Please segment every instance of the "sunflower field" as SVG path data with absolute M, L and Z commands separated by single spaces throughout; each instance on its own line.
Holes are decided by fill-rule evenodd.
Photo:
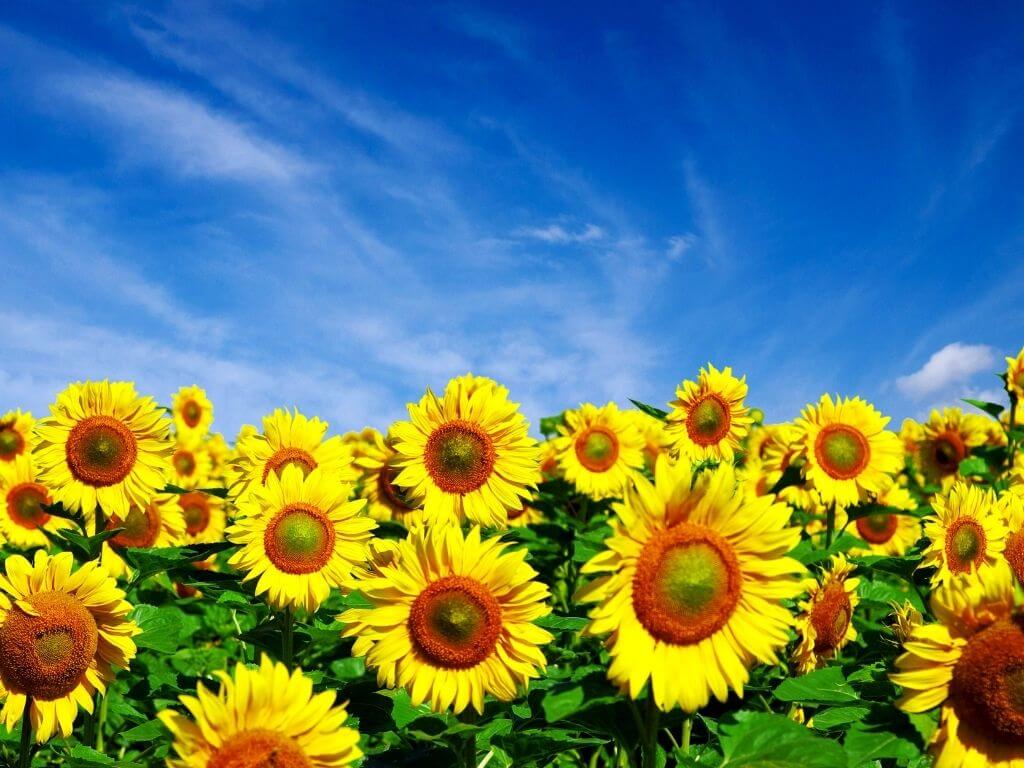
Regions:
M 492 379 L 466 374 L 408 405 L 408 420 L 340 435 L 315 416 L 279 408 L 229 441 L 212 429 L 214 406 L 199 386 L 182 387 L 165 407 L 127 382 L 81 381 L 58 393 L 45 416 L 13 409 L 0 417 L 0 763 L 11 767 L 336 768 L 343 766 L 783 767 L 1024 768 L 1024 437 L 1017 406 L 1024 393 L 1024 349 L 1001 374 L 1007 398 L 1002 404 L 968 400 L 899 427 L 862 398 L 824 395 L 790 422 L 769 425 L 749 400 L 746 379 L 710 364 L 679 385 L 666 410 L 640 402 L 581 405 L 531 426 L 508 390 Z

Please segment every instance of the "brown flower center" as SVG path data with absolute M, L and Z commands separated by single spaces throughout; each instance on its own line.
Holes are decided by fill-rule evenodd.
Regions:
M 109 416 L 89 416 L 78 422 L 71 430 L 65 446 L 67 463 L 72 474 L 81 482 L 96 487 L 106 487 L 123 481 L 131 472 L 137 458 L 137 442 L 133 432 L 122 422 Z
M 848 480 L 856 477 L 867 467 L 870 457 L 870 449 L 867 439 L 859 430 L 844 424 L 831 424 L 824 427 L 819 433 L 815 442 L 815 455 L 820 466 L 830 477 L 839 480 Z
M 203 410 L 201 405 L 193 399 L 189 398 L 181 407 L 181 413 L 184 423 L 191 428 L 195 428 L 201 421 L 203 414 Z
M 43 510 L 41 505 L 50 503 L 48 491 L 44 486 L 33 482 L 28 482 L 16 485 L 9 489 L 6 497 L 8 514 L 13 522 L 25 528 L 33 530 L 46 524 L 51 516 Z
M 500 604 L 484 585 L 473 579 L 460 576 L 447 576 L 433 582 L 417 596 L 411 607 L 408 627 L 416 647 L 435 665 L 450 669 L 466 669 L 474 666 L 493 654 L 502 630 L 502 613 Z
M 1007 537 L 1003 555 L 1013 571 L 1019 582 L 1024 583 L 1024 531 L 1019 530 L 1012 533 Z
M 187 535 L 195 536 L 205 531 L 211 522 L 211 514 L 208 497 L 202 492 L 195 491 L 180 495 L 178 504 L 181 509 L 186 526 Z
M 576 439 L 575 446 L 576 455 L 581 465 L 591 472 L 598 473 L 606 472 L 614 466 L 619 456 L 619 441 L 616 435 L 606 427 L 598 425 L 590 427 Z
M 234 734 L 226 740 L 222 744 L 209 758 L 206 764 L 207 768 L 313 768 L 314 764 L 297 743 L 291 738 L 277 731 L 265 729 L 253 729 Z
M 810 616 L 810 622 L 816 633 L 814 649 L 816 653 L 830 652 L 838 648 L 844 640 L 852 618 L 852 606 L 845 587 L 841 581 L 829 581 L 816 595 Z
M 267 556 L 280 571 L 292 574 L 307 574 L 319 571 L 328 563 L 334 550 L 335 534 L 333 523 L 318 507 L 302 502 L 294 502 L 281 509 L 268 524 L 264 536 L 264 543 Z
M 161 529 L 161 514 L 157 503 L 151 503 L 143 507 L 133 505 L 126 516 L 122 518 L 117 515 L 112 515 L 107 524 L 107 529 L 121 528 L 125 529 L 109 540 L 109 544 L 116 549 L 131 548 L 148 548 L 154 545 Z
M 957 432 L 947 431 L 933 440 L 931 444 L 931 458 L 934 465 L 942 475 L 949 475 L 957 472 L 961 461 L 967 456 L 967 448 L 962 438 Z
M 463 494 L 475 491 L 486 483 L 494 468 L 496 454 L 492 438 L 477 425 L 463 420 L 455 420 L 439 426 L 430 435 L 425 446 L 424 459 L 427 470 L 436 485 L 442 490 L 449 493 Z
M 0 460 L 7 461 L 13 461 L 15 457 L 21 454 L 24 450 L 25 445 L 24 438 L 13 426 L 9 424 L 0 426 Z
M 888 542 L 896 533 L 899 522 L 897 515 L 889 513 L 876 513 L 857 519 L 856 524 L 858 533 L 862 539 L 869 543 L 876 544 L 882 544 Z
M 278 450 L 267 460 L 263 468 L 262 481 L 265 484 L 271 470 L 281 477 L 286 466 L 298 466 L 302 471 L 305 477 L 317 467 L 317 462 L 313 456 L 303 449 L 286 447 Z
M 64 593 L 49 591 L 29 595 L 24 599 L 38 615 L 29 615 L 16 605 L 12 606 L 0 628 L 0 676 L 8 689 L 46 702 L 69 694 L 79 683 L 96 654 L 98 639 L 97 625 L 90 611 L 74 597 Z
M 686 419 L 686 427 L 688 435 L 693 442 L 702 446 L 712 446 L 720 442 L 730 431 L 732 416 L 730 407 L 720 396 L 714 393 L 707 393 L 691 407 Z
M 416 508 L 408 502 L 403 492 L 393 482 L 399 473 L 399 469 L 389 466 L 384 466 L 377 473 L 378 498 L 395 513 L 401 515 Z
M 191 451 L 184 449 L 178 449 L 173 455 L 172 460 L 175 470 L 179 476 L 190 478 L 195 472 L 197 467 L 197 462 L 194 455 Z
M 1019 747 L 1024 739 L 1024 630 L 1019 619 L 996 622 L 970 638 L 954 668 L 950 688 L 950 698 L 957 716 L 988 741 L 1002 745 Z
M 633 582 L 633 604 L 638 620 L 653 636 L 665 642 L 681 645 L 696 643 L 714 634 L 726 624 L 739 601 L 742 590 L 742 574 L 733 547 L 727 540 L 711 529 L 686 522 L 680 522 L 663 533 L 655 534 L 645 545 L 639 556 Z
M 947 565 L 952 573 L 965 573 L 977 568 L 984 562 L 987 550 L 987 540 L 984 530 L 978 521 L 972 517 L 962 517 L 953 521 L 946 531 L 945 544 L 945 550 Z

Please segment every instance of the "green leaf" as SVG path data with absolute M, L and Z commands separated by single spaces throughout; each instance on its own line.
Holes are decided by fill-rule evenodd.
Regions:
M 588 619 L 580 617 L 564 616 L 559 616 L 550 614 L 535 621 L 538 626 L 553 631 L 562 631 L 579 632 L 590 623 Z
M 962 401 L 982 410 L 994 418 L 998 420 L 1001 414 L 1006 409 L 1002 405 L 995 403 L 968 398 L 963 398 Z
M 583 705 L 585 698 L 583 685 L 572 684 L 567 686 L 563 685 L 558 686 L 546 692 L 541 702 L 542 708 L 547 722 L 553 723 L 566 718 L 578 711 Z
M 814 728 L 820 730 L 829 730 L 839 726 L 861 721 L 869 714 L 870 710 L 869 706 L 855 705 L 856 706 L 829 707 L 814 714 L 812 723 Z
M 558 427 L 564 423 L 564 413 L 554 416 L 542 417 L 540 421 L 540 431 L 546 438 L 550 438 L 558 434 Z
M 777 699 L 787 702 L 814 703 L 841 703 L 858 702 L 859 698 L 838 667 L 827 667 L 799 677 L 786 679 L 775 689 L 774 694 Z
M 639 410 L 661 421 L 665 421 L 668 415 L 668 412 L 656 407 L 630 398 L 630 402 Z
M 211 544 L 199 544 L 183 547 L 141 548 L 125 548 L 121 554 L 135 570 L 131 586 L 135 586 L 148 577 L 160 573 L 179 573 L 185 571 L 192 572 L 191 563 L 208 558 L 211 555 L 234 546 L 228 542 L 219 542 Z
M 390 695 L 392 699 L 391 717 L 398 728 L 404 728 L 421 717 L 428 717 L 432 715 L 430 708 L 424 704 L 417 707 L 412 705 L 408 692 L 403 689 L 399 689 L 394 692 L 382 692 L 382 695 Z
M 913 742 L 886 731 L 869 731 L 865 726 L 859 725 L 851 729 L 845 740 L 845 746 L 851 768 L 857 768 L 861 766 L 874 765 L 873 761 L 886 758 L 906 761 L 918 755 L 920 751 Z
M 143 741 L 151 741 L 165 738 L 167 733 L 162 723 L 158 720 L 154 719 L 124 731 L 119 734 L 119 739 L 125 744 L 130 744 Z
M 68 752 L 64 765 L 70 768 L 99 768 L 107 766 L 118 766 L 118 768 L 143 768 L 139 763 L 115 759 L 82 744 L 77 744 Z
M 991 474 L 988 464 L 983 458 L 976 456 L 969 456 L 961 461 L 959 465 L 959 471 L 960 475 L 965 477 L 974 476 L 987 477 Z
M 814 731 L 783 716 L 774 714 L 742 712 L 735 715 L 737 722 L 721 726 L 720 737 L 724 758 L 720 768 L 846 768 L 848 761 L 842 747 L 835 741 L 816 735 Z
M 183 622 L 184 616 L 180 610 L 171 606 L 163 606 L 159 607 L 145 604 L 140 604 L 134 608 L 131 616 L 138 624 L 143 633 L 134 638 L 136 646 L 141 649 L 147 648 L 162 653 L 173 653 L 177 650 Z
M 121 532 L 124 528 L 116 528 L 105 530 L 90 536 L 86 536 L 67 528 L 52 532 L 44 528 L 39 528 L 50 540 L 59 546 L 72 552 L 77 560 L 87 562 L 99 558 L 103 543 Z

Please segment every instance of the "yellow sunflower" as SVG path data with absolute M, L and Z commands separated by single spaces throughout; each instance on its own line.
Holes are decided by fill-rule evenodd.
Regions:
M 228 462 L 232 452 L 224 437 L 221 433 L 214 433 L 207 436 L 203 443 L 211 463 L 210 473 L 211 479 L 221 484 L 225 479 Z
M 668 455 L 672 444 L 672 440 L 665 427 L 666 423 L 640 410 L 629 410 L 624 412 L 627 417 L 631 419 L 644 440 L 643 456 L 645 468 L 652 473 L 659 456 Z
M 419 507 L 415 501 L 409 499 L 404 489 L 395 485 L 395 479 L 400 471 L 392 464 L 396 454 L 389 441 L 378 430 L 363 433 L 363 438 L 353 463 L 362 472 L 358 495 L 367 500 L 367 514 L 377 520 L 395 520 L 402 521 L 405 516 Z
M 356 638 L 352 654 L 366 658 L 367 665 L 376 669 L 379 685 L 407 688 L 414 706 L 428 701 L 433 710 L 461 712 L 469 705 L 482 714 L 485 694 L 511 702 L 546 665 L 540 646 L 552 641 L 551 634 L 531 623 L 550 612 L 547 587 L 534 579 L 536 573 L 525 561 L 525 550 L 509 551 L 497 536 L 482 541 L 479 527 L 474 526 L 466 535 L 453 523 L 414 528 L 393 550 L 381 552 L 355 585 L 374 607 L 350 609 L 337 618 L 346 625 L 342 636 Z
M 559 425 L 560 436 L 556 442 L 562 474 L 567 481 L 573 484 L 578 492 L 597 500 L 622 496 L 633 478 L 638 477 L 643 466 L 644 439 L 633 421 L 613 403 L 609 403 L 600 408 L 588 403 L 573 411 L 564 413 L 564 423 Z
M 453 521 L 467 520 L 489 527 L 505 527 L 508 511 L 519 509 L 524 498 L 528 498 L 539 464 L 537 444 L 528 434 L 528 425 L 517 404 L 509 401 L 504 388 L 475 376 L 452 379 L 446 386 L 443 399 L 438 399 L 429 389 L 419 403 L 407 405 L 411 420 L 395 423 L 391 428 L 396 455 L 392 463 L 400 470 L 392 482 L 406 490 L 409 499 L 420 500 L 428 520 Z
M 920 567 L 938 567 L 932 579 L 937 584 L 941 584 L 958 575 L 987 569 L 999 561 L 1005 545 L 1007 530 L 995 508 L 996 498 L 993 491 L 959 481 L 952 486 L 947 495 L 936 495 L 931 502 L 936 514 L 925 519 L 925 532 L 930 541 Z
M 294 414 L 286 410 L 278 409 L 263 419 L 263 434 L 250 433 L 243 427 L 244 436 L 240 434 L 237 450 L 238 456 L 232 461 L 234 473 L 231 491 L 241 502 L 255 490 L 266 485 L 270 474 L 280 475 L 286 466 L 296 466 L 307 474 L 318 467 L 322 470 L 321 474 L 340 484 L 356 482 L 357 476 L 351 464 L 351 457 L 338 435 L 324 440 L 329 424 L 315 417 L 308 418 L 296 410 Z
M 24 412 L 20 410 L 12 410 L 0 417 L 0 473 L 2 473 L 5 465 L 12 464 L 17 457 L 29 454 L 34 449 L 33 428 L 35 421 L 30 412 Z
M 770 447 L 783 445 L 789 425 L 785 424 L 754 424 L 747 437 L 744 453 L 746 457 L 753 457 L 762 461 L 766 459 Z
M 106 381 L 75 383 L 59 394 L 50 408 L 52 414 L 36 424 L 38 444 L 34 454 L 40 483 L 51 490 L 52 498 L 70 510 L 79 509 L 90 519 L 99 505 L 108 515 L 126 515 L 132 505 L 144 506 L 166 482 L 167 464 L 173 447 L 169 439 L 169 421 L 151 398 L 138 396 L 132 383 Z
M 172 397 L 172 410 L 176 434 L 179 440 L 194 442 L 204 437 L 208 432 L 213 420 L 213 407 L 204 389 L 197 386 L 187 386 L 179 389 Z
M 858 636 L 851 620 L 859 600 L 856 590 L 860 580 L 850 577 L 853 567 L 842 553 L 833 557 L 830 568 L 821 575 L 819 580 L 811 579 L 807 582 L 808 598 L 800 603 L 801 614 L 797 619 L 797 627 L 800 641 L 793 655 L 799 672 L 803 674 L 823 666 Z
M 779 601 L 796 597 L 802 590 L 803 565 L 785 555 L 800 541 L 800 529 L 789 527 L 790 509 L 770 496 L 753 497 L 738 488 L 734 468 L 726 463 L 693 477 L 688 463 L 671 464 L 663 458 L 656 464 L 654 484 L 640 476 L 618 506 L 606 550 L 589 561 L 581 572 L 598 576 L 576 594 L 576 600 L 600 603 L 590 614 L 589 635 L 609 635 L 606 644 L 612 659 L 608 677 L 635 699 L 650 679 L 656 705 L 666 711 L 678 705 L 691 713 L 707 704 L 711 695 L 724 702 L 732 689 L 740 697 L 755 663 L 775 664 L 778 651 L 786 645 L 794 618 Z
M 263 655 L 259 669 L 251 669 L 240 663 L 236 665 L 233 678 L 225 671 L 217 672 L 221 687 L 216 695 L 199 682 L 196 697 L 180 696 L 181 702 L 195 720 L 173 710 L 162 710 L 158 716 L 174 737 L 174 748 L 179 758 L 166 760 L 170 768 L 344 768 L 361 758 L 358 731 L 344 725 L 348 717 L 345 705 L 335 705 L 335 691 L 313 692 L 313 683 L 299 668 L 292 672 Z
M 686 379 L 676 390 L 677 399 L 671 403 L 673 409 L 668 416 L 666 430 L 673 443 L 673 449 L 677 454 L 694 462 L 706 460 L 732 461 L 753 421 L 744 402 L 748 388 L 744 377 L 740 379 L 735 378 L 730 367 L 719 370 L 709 363 L 707 367 L 700 370 L 697 383 Z
M 1024 585 L 1024 498 L 1017 494 L 1011 493 L 1004 493 L 997 503 L 996 512 L 1006 526 L 1008 532 L 1003 553 L 1003 557 L 1020 583 Z
M 52 516 L 43 510 L 41 506 L 52 504 L 51 494 L 47 487 L 39 482 L 31 455 L 21 455 L 0 476 L 0 535 L 13 546 L 20 549 L 29 549 L 39 547 L 49 547 L 50 543 L 42 529 L 55 531 L 72 525 L 68 520 Z
M 1007 357 L 1006 383 L 1007 389 L 1019 400 L 1024 400 L 1024 348 L 1022 348 L 1016 357 Z
M 540 445 L 540 468 L 542 479 L 546 481 L 555 479 L 561 476 L 561 471 L 558 460 L 558 454 L 557 439 L 544 440 Z
M 328 596 L 331 588 L 340 585 L 351 574 L 353 564 L 364 561 L 366 544 L 376 523 L 362 512 L 365 501 L 348 501 L 351 488 L 319 467 L 305 476 L 300 466 L 285 466 L 281 477 L 271 471 L 265 484 L 240 502 L 241 516 L 227 530 L 229 540 L 242 546 L 229 560 L 232 566 L 245 572 L 244 581 L 257 579 L 256 595 L 267 594 L 268 601 L 275 609 L 303 608 L 313 614 Z
M 922 427 L 922 432 L 915 451 L 920 469 L 927 481 L 941 484 L 944 491 L 950 487 L 957 477 L 960 462 L 969 455 L 970 449 L 985 444 L 988 436 L 985 417 L 973 414 L 964 414 L 959 408 L 946 408 L 941 412 L 933 410 L 928 421 Z
M 10 732 L 23 716 L 27 696 L 31 697 L 30 720 L 37 742 L 45 742 L 57 731 L 63 736 L 70 736 L 79 706 L 92 713 L 94 692 L 104 693 L 114 677 L 114 668 L 127 668 L 137 649 L 132 638 L 141 631 L 127 616 L 132 607 L 109 574 L 93 560 L 72 572 L 74 560 L 69 552 L 51 557 L 41 550 L 36 552 L 32 565 L 21 555 L 10 556 L 5 563 L 6 576 L 0 576 L 0 698 L 5 699 L 0 716 Z
M 226 527 L 227 517 L 225 509 L 225 500 L 217 496 L 199 491 L 176 495 L 176 503 L 183 519 L 184 527 L 183 544 L 211 543 L 223 541 Z
M 902 453 L 899 437 L 884 428 L 889 420 L 864 400 L 853 398 L 832 400 L 828 394 L 822 396 L 817 406 L 809 404 L 794 425 L 798 442 L 806 459 L 805 475 L 810 485 L 817 490 L 823 503 L 851 506 L 880 492 L 889 483 L 889 477 L 902 468 Z
M 940 726 L 934 735 L 930 749 L 937 768 L 1024 768 L 1024 706 L 1021 691 L 1024 662 L 1024 619 L 1015 611 L 1013 581 L 1008 568 L 1001 564 L 981 577 L 974 574 L 938 588 L 933 595 L 931 604 L 938 621 L 913 627 L 904 645 L 904 653 L 896 659 L 897 670 L 889 677 L 904 690 L 896 704 L 906 712 L 921 713 L 941 705 Z
M 801 435 L 792 424 L 775 425 L 772 438 L 762 443 L 758 448 L 758 455 L 762 455 L 762 470 L 765 475 L 764 489 L 769 492 L 791 466 L 800 470 L 801 475 L 807 462 L 802 449 Z M 818 511 L 821 506 L 821 500 L 812 487 L 804 481 L 787 486 L 779 491 L 778 498 L 796 508 L 811 513 Z
M 121 555 L 125 549 L 136 548 L 170 547 L 182 543 L 185 529 L 185 522 L 175 494 L 157 494 L 146 505 L 132 506 L 126 516 L 112 515 L 107 522 L 107 530 L 118 528 L 125 529 L 104 543 L 101 562 L 111 576 L 118 578 L 131 574 L 131 569 Z
M 912 515 L 904 515 L 881 511 L 873 514 L 858 518 L 855 522 L 856 535 L 866 543 L 866 547 L 858 548 L 858 552 L 867 554 L 901 556 L 918 541 L 922 533 L 920 520 Z M 891 487 L 879 494 L 876 502 L 880 505 L 911 512 L 917 509 L 917 504 L 907 490 L 894 482 Z
M 169 463 L 168 480 L 174 486 L 184 489 L 192 489 L 210 486 L 213 469 L 213 463 L 212 458 L 205 444 L 197 440 L 185 441 L 178 440 Z

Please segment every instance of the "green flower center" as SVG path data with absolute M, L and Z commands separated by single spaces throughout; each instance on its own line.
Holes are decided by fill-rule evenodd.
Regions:
M 496 599 L 482 583 L 463 576 L 447 576 L 432 582 L 417 596 L 410 609 L 408 628 L 415 645 L 432 664 L 447 669 L 463 669 L 475 666 L 493 653 L 502 631 L 502 609 Z
M 297 502 L 284 507 L 268 525 L 264 537 L 265 550 L 268 557 L 281 571 L 294 574 L 307 574 L 321 570 L 329 561 L 334 550 L 335 532 L 332 521 L 320 510 L 309 504 Z
M 54 631 L 37 636 L 35 643 L 37 657 L 43 666 L 52 666 L 67 663 L 74 649 L 74 641 L 69 631 L 63 629 L 59 629 Z
M 471 640 L 482 625 L 485 619 L 483 608 L 464 593 L 455 591 L 436 598 L 430 608 L 428 620 L 433 630 L 450 643 L 457 645 L 464 645 Z
M 296 511 L 284 518 L 277 527 L 275 538 L 278 545 L 288 557 L 299 558 L 304 558 L 319 552 L 323 549 L 326 539 L 326 532 L 323 524 L 320 519 L 302 511 Z
M 433 431 L 429 437 L 425 448 L 424 459 L 427 470 L 436 485 L 446 492 L 462 494 L 476 490 L 486 483 L 493 469 L 496 456 L 492 440 L 478 425 L 461 420 L 455 420 L 442 425 Z
M 838 480 L 852 479 L 861 473 L 868 464 L 869 448 L 867 441 L 861 432 L 847 425 L 839 424 L 830 424 L 821 430 L 816 441 L 815 450 L 819 465 L 831 477 Z
M 949 568 L 956 573 L 970 570 L 972 566 L 980 563 L 984 556 L 986 545 L 985 535 L 977 521 L 969 518 L 961 518 L 953 524 L 947 534 L 947 544 L 946 549 Z
M 70 432 L 65 446 L 66 458 L 72 474 L 81 482 L 96 487 L 106 487 L 123 481 L 131 472 L 137 458 L 137 441 L 131 430 L 119 420 L 106 416 L 90 416 L 77 423 Z
M 718 551 L 708 544 L 702 542 L 677 547 L 665 553 L 656 580 L 658 599 L 662 600 L 681 616 L 689 618 L 699 615 L 715 602 L 720 600 L 728 588 L 729 571 Z
M 614 466 L 618 458 L 619 452 L 619 442 L 615 434 L 609 428 L 599 425 L 590 426 L 582 435 L 577 438 L 575 445 L 575 451 L 579 461 L 584 468 L 591 472 L 599 473 L 606 472 Z
M 726 403 L 717 395 L 713 393 L 705 394 L 696 405 L 692 406 L 686 420 L 686 426 L 688 435 L 692 441 L 701 446 L 709 446 L 717 444 L 727 435 L 731 426 L 731 412 Z

